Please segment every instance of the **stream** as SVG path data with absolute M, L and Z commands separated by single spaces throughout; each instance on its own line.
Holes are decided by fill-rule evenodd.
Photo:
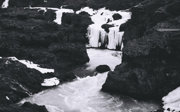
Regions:
M 44 91 L 34 95 L 21 101 L 21 103 L 28 102 L 34 103 L 40 105 L 45 105 L 49 112 L 149 112 L 158 108 L 157 104 L 152 102 L 148 102 L 138 101 L 134 99 L 122 96 L 114 96 L 107 93 L 101 92 L 101 88 L 107 77 L 107 72 L 105 73 L 98 74 L 95 76 L 88 76 L 84 78 L 78 78 L 72 82 L 65 83 L 55 88 L 47 90 Z M 87 49 L 88 54 L 90 58 L 89 64 L 88 62 L 87 65 L 87 70 L 92 70 L 97 66 L 102 64 L 106 64 L 110 66 L 110 67 L 112 71 L 115 67 L 115 66 L 121 63 L 121 52 L 119 51 L 105 50 L 91 49 Z

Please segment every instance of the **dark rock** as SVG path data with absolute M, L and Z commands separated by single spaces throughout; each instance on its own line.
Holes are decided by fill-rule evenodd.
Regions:
M 22 64 L 19 62 L 4 58 L 5 59 L 0 59 L 0 96 L 1 104 L 5 105 L 8 104 L 15 103 L 31 94 L 36 93 L 43 90 L 44 89 L 41 85 L 41 83 L 45 80 L 43 79 L 53 77 L 56 75 L 50 74 L 43 74 L 36 70 L 27 68 L 24 64 Z
M 68 15 L 68 17 L 72 17 L 67 21 L 71 21 L 70 25 L 69 23 L 63 19 L 66 18 L 66 14 L 62 19 L 62 25 L 58 25 L 52 21 L 47 19 L 54 18 L 54 13 L 48 12 L 45 17 L 43 12 L 39 12 L 36 10 L 31 10 L 20 8 L 13 9 L 4 9 L 0 10 L 0 21 L 1 25 L 0 27 L 1 31 L 0 36 L 0 56 L 8 57 L 9 56 L 14 56 L 20 59 L 24 59 L 32 61 L 42 66 L 42 67 L 53 68 L 60 72 L 65 72 L 70 70 L 76 67 L 89 61 L 87 54 L 85 45 L 86 41 L 85 36 L 87 30 L 86 30 L 91 21 L 88 16 L 84 15 Z M 22 16 L 20 17 L 24 19 L 18 19 L 20 14 Z
M 23 105 L 22 107 L 13 105 L 18 102 L 23 98 L 27 97 L 32 94 L 39 92 L 48 88 L 46 87 L 42 87 L 41 84 L 45 78 L 58 77 L 62 83 L 63 82 L 72 80 L 76 77 L 71 71 L 81 65 L 89 61 L 86 50 L 85 44 L 86 42 L 85 35 L 87 31 L 86 29 L 91 22 L 89 15 L 77 15 L 73 14 L 68 16 L 69 19 L 68 22 L 63 20 L 62 25 L 59 25 L 53 22 L 55 15 L 54 11 L 50 10 L 46 12 L 40 11 L 21 8 L 10 8 L 6 9 L 0 9 L 0 56 L 3 57 L 0 61 L 0 100 L 1 102 L 0 107 L 0 111 L 5 112 L 46 112 L 46 109 L 43 107 L 39 107 L 34 105 L 28 104 Z M 27 68 L 26 66 L 16 61 L 13 61 L 5 58 L 6 57 L 14 56 L 19 59 L 23 59 L 28 60 L 40 65 L 42 67 L 51 68 L 55 68 L 55 74 L 51 73 L 43 74 L 36 70 Z
M 46 108 L 44 107 L 46 106 L 39 106 L 35 104 L 31 104 L 26 102 L 26 103 L 21 106 L 16 104 L 11 105 L 7 106 L 3 106 L 1 107 L 0 105 L 0 112 L 48 112 Z
M 121 30 L 125 30 L 125 33 L 123 39 L 124 44 L 122 64 L 117 66 L 114 71 L 109 73 L 106 81 L 103 87 L 103 91 L 106 91 L 112 93 L 128 95 L 135 98 L 142 99 L 156 99 L 160 100 L 164 96 L 174 89 L 180 86 L 180 63 L 179 65 L 180 59 L 179 55 L 180 45 L 180 34 L 178 29 L 180 29 L 179 14 L 172 13 L 180 6 L 177 2 L 179 0 L 146 0 L 138 6 L 131 9 L 132 13 L 132 19 L 125 24 Z M 168 6 L 175 7 L 172 12 L 166 7 L 170 7 Z
M 118 20 L 123 18 L 122 17 L 120 14 L 116 13 L 112 16 L 114 20 Z
M 109 28 L 113 27 L 114 25 L 107 24 L 103 24 L 101 27 L 108 33 L 109 33 Z
M 99 73 L 103 73 L 109 71 L 110 71 L 110 67 L 107 65 L 100 65 L 96 67 L 96 71 Z

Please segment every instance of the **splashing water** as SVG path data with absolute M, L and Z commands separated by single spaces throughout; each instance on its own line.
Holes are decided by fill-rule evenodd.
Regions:
M 106 73 L 100 74 L 97 75 L 92 77 L 88 76 L 85 78 L 79 78 L 76 80 L 72 82 L 66 83 L 61 85 L 56 88 L 49 90 L 47 90 L 32 96 L 28 98 L 23 100 L 21 103 L 28 101 L 32 103 L 35 103 L 39 105 L 45 105 L 49 112 L 148 112 L 157 108 L 157 105 L 153 104 L 154 103 L 143 102 L 139 102 L 133 99 L 114 96 L 104 93 L 100 91 L 102 86 L 105 81 L 107 76 L 107 71 Z M 89 67 L 92 68 L 96 65 L 102 64 L 106 63 L 103 60 L 111 60 L 112 63 L 108 62 L 105 64 L 108 64 L 113 70 L 115 65 L 112 64 L 119 64 L 121 61 L 121 57 L 120 53 L 115 53 L 115 51 L 104 50 L 104 51 L 93 49 L 88 49 L 89 56 L 90 58 Z
M 90 8 L 86 7 L 78 11 L 75 13 L 85 12 L 89 13 L 91 16 L 91 18 L 94 23 L 88 27 L 88 31 L 87 36 L 89 40 L 89 46 L 92 47 L 102 47 L 104 45 L 105 45 L 104 47 L 110 49 L 117 49 L 118 46 L 122 47 L 122 37 L 124 33 L 124 32 L 119 30 L 120 25 L 124 23 L 129 19 L 131 18 L 131 13 L 126 11 L 111 11 L 107 9 L 103 8 L 102 8 L 98 10 L 94 10 Z M 105 24 L 111 25 L 110 29 L 109 27 L 109 32 L 106 32 L 101 26 Z M 122 19 L 114 20 L 113 17 L 114 14 L 118 14 L 122 16 Z

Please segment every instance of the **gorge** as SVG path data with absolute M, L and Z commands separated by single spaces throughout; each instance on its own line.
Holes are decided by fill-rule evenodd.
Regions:
M 177 0 L 118 0 L 78 0 L 76 3 L 71 0 L 60 1 L 56 0 L 18 0 L 3 0 L 0 11 L 0 81 L 0 111 L 5 112 L 48 112 L 102 112 L 106 111 L 111 112 L 176 112 L 180 111 L 179 102 L 179 88 L 180 84 L 179 67 L 179 24 L 179 10 L 180 2 Z M 112 71 L 104 73 L 97 73 L 95 70 L 98 65 L 108 66 Z

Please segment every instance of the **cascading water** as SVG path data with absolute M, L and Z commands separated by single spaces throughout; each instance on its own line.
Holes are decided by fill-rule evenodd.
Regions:
M 88 31 L 87 36 L 89 40 L 89 46 L 92 47 L 102 47 L 102 46 L 109 49 L 117 49 L 117 48 L 119 45 L 121 49 L 122 43 L 122 37 L 124 33 L 124 32 L 119 31 L 119 29 L 120 25 L 126 22 L 131 17 L 131 13 L 126 11 L 111 11 L 104 8 L 98 10 L 94 10 L 87 7 L 86 7 L 76 12 L 78 13 L 82 12 L 86 12 L 90 14 L 91 16 L 91 18 L 94 23 L 88 27 Z M 102 25 L 110 25 L 109 32 L 105 31 L 102 27 Z M 122 18 L 120 19 L 114 20 L 113 16 L 114 14 L 118 14 L 122 16 Z
M 103 85 L 107 77 L 107 72 L 102 74 L 98 74 L 92 77 L 88 76 L 84 78 L 78 78 L 72 82 L 66 83 L 59 86 L 53 89 L 48 90 L 41 92 L 21 101 L 20 103 L 28 102 L 35 103 L 39 105 L 45 105 L 49 112 L 149 112 L 158 108 L 156 104 L 149 102 L 140 102 L 130 98 L 124 97 L 114 96 L 101 92 L 102 85 Z M 88 29 L 88 33 L 87 35 L 89 39 L 89 45 L 92 47 L 99 47 L 103 44 L 109 49 L 116 49 L 117 46 L 122 45 L 122 38 L 123 32 L 119 32 L 120 25 L 130 19 L 130 12 L 114 11 L 110 11 L 103 8 L 98 10 L 94 10 L 87 7 L 75 12 L 78 13 L 84 11 L 90 14 L 92 20 L 95 24 L 90 25 Z M 114 71 L 115 66 L 121 63 L 121 51 L 101 50 L 95 49 L 89 48 L 91 49 L 87 49 L 88 54 L 90 58 L 90 62 L 86 64 L 88 70 L 94 70 L 98 65 L 107 64 Z M 68 13 L 72 13 L 71 9 L 67 11 L 62 11 L 62 9 L 58 9 L 56 13 L 58 18 L 54 21 L 61 25 L 61 18 L 63 12 Z M 114 26 L 109 28 L 109 32 L 106 32 L 101 26 L 106 23 Z M 116 13 L 122 15 L 122 19 L 118 20 L 113 20 L 112 15 Z

